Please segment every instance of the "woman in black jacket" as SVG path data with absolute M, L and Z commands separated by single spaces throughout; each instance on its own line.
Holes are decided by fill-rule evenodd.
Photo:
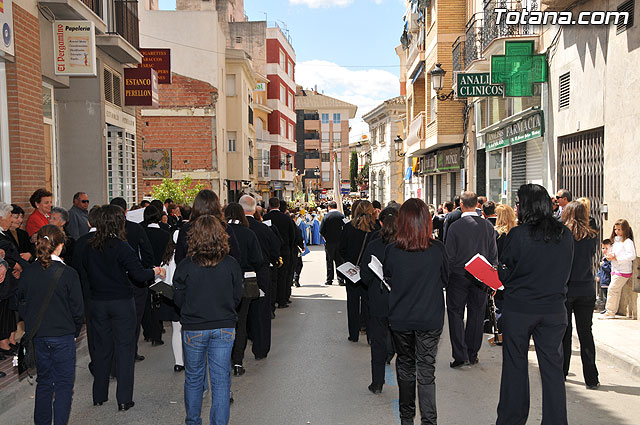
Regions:
M 445 308 L 443 290 L 448 281 L 448 262 L 444 246 L 440 241 L 432 239 L 432 224 L 430 212 L 426 204 L 421 199 L 411 198 L 401 206 L 397 220 L 396 242 L 387 247 L 384 265 L 384 275 L 391 289 L 389 296 L 389 321 L 395 348 L 397 353 L 396 368 L 399 391 L 399 412 L 402 425 L 414 423 L 416 386 L 416 372 L 419 377 L 417 381 L 419 404 L 422 424 L 437 424 L 435 373 L 435 362 L 438 344 L 444 323 Z
M 229 255 L 235 258 L 238 263 L 242 262 L 241 254 L 237 238 L 231 228 L 224 221 L 222 210 L 219 199 L 216 193 L 207 189 L 203 189 L 195 197 L 189 222 L 184 224 L 180 229 L 176 245 L 175 256 L 176 265 L 178 264 L 187 256 L 188 244 L 188 235 L 190 228 L 191 222 L 193 222 L 202 215 L 212 215 L 219 219 L 229 236 L 229 244 L 230 250 Z
M 93 397 L 94 405 L 101 405 L 108 400 L 109 376 L 114 355 L 116 362 L 117 396 L 118 410 L 127 410 L 134 406 L 133 398 L 134 364 L 136 345 L 136 313 L 132 280 L 142 285 L 151 280 L 157 275 L 164 276 L 164 270 L 159 267 L 148 269 L 143 268 L 138 255 L 127 242 L 125 231 L 125 215 L 123 209 L 114 204 L 101 207 L 94 237 L 90 241 L 86 252 L 82 259 L 81 274 L 87 277 L 90 285 L 92 330 L 94 334 L 93 383 Z
M 238 240 L 242 261 L 239 263 L 244 274 L 248 272 L 254 274 L 251 278 L 255 283 L 255 288 L 257 288 L 257 280 L 254 273 L 258 271 L 264 262 L 259 242 L 255 233 L 249 228 L 249 224 L 245 216 L 243 207 L 236 203 L 230 203 L 225 210 L 225 218 Z M 231 358 L 233 366 L 233 372 L 235 376 L 240 376 L 244 374 L 243 359 L 247 343 L 247 321 L 249 309 L 252 299 L 252 294 L 248 293 L 246 286 L 242 300 L 238 310 L 238 322 L 236 328 L 236 337 Z
M 358 265 L 368 243 L 372 241 L 373 231 L 378 230 L 373 205 L 368 201 L 364 200 L 359 202 L 353 213 L 353 219 L 344 226 L 340 242 L 339 251 L 341 256 L 345 262 L 349 262 L 354 265 Z M 354 282 L 345 276 L 347 297 L 348 328 L 349 334 L 348 340 L 352 342 L 357 342 L 359 338 L 359 334 L 361 330 L 361 314 L 363 319 L 365 329 L 368 321 L 368 298 L 367 289 L 361 281 Z
M 186 420 L 188 424 L 200 423 L 203 389 L 203 383 L 206 378 L 207 362 L 210 369 L 212 400 L 210 414 L 210 424 L 227 424 L 229 418 L 230 396 L 230 362 L 238 316 L 236 310 L 242 298 L 243 282 L 242 270 L 237 261 L 228 255 L 229 249 L 228 237 L 222 222 L 216 217 L 209 215 L 202 215 L 192 222 L 190 227 L 187 257 L 178 265 L 173 278 L 174 288 L 174 302 L 180 307 L 185 369 L 185 398 Z
M 394 207 L 387 207 L 380 213 L 379 220 L 382 224 L 382 228 L 379 233 L 380 237 L 375 238 L 367 247 L 363 255 L 360 264 L 362 282 L 368 287 L 369 319 L 368 334 L 371 341 L 371 358 L 372 382 L 367 389 L 376 394 L 381 393 L 384 382 L 385 370 L 385 362 L 390 362 L 394 352 L 389 331 L 388 306 L 389 292 L 377 275 L 369 267 L 373 255 L 381 262 L 384 262 L 386 246 L 395 241 L 396 229 L 396 218 L 398 214 L 398 209 Z
M 573 201 L 565 206 L 562 213 L 562 221 L 571 231 L 575 240 L 573 262 L 569 279 L 566 305 L 568 318 L 567 327 L 563 341 L 564 363 L 564 376 L 568 376 L 571 356 L 572 332 L 572 312 L 575 317 L 577 334 L 580 342 L 580 348 L 584 379 L 587 389 L 596 389 L 599 385 L 598 374 L 595 358 L 596 353 L 592 330 L 592 319 L 595 306 L 596 287 L 592 264 L 598 248 L 598 232 L 590 225 L 588 211 L 583 202 Z
M 165 297 L 149 290 L 143 318 L 143 328 L 145 341 L 150 341 L 153 346 L 163 345 L 162 336 L 163 327 L 162 320 L 172 320 L 172 314 L 176 315 L 173 302 Z M 148 237 L 153 251 L 153 266 L 161 266 L 167 247 L 171 239 L 171 234 L 167 230 L 160 228 L 161 212 L 152 204 L 145 208 L 143 214 L 145 226 L 144 230 Z
M 528 364 L 529 339 L 533 336 L 542 380 L 543 403 L 542 422 L 557 425 L 567 424 L 566 397 L 563 369 L 562 342 L 567 326 L 566 295 L 573 259 L 573 237 L 571 232 L 554 217 L 551 200 L 544 187 L 534 184 L 525 184 L 518 189 L 518 226 L 512 229 L 505 238 L 500 258 L 499 277 L 504 286 L 504 297 L 502 323 L 503 343 L 503 362 L 497 425 L 523 425 L 527 421 L 530 399 L 529 391 Z
M 35 248 L 31 242 L 27 232 L 21 228 L 24 220 L 24 211 L 19 205 L 11 204 L 13 208 L 12 213 L 12 223 L 8 233 L 6 232 L 13 240 L 22 258 L 27 261 L 31 261 L 35 254 Z
M 66 424 L 69 419 L 75 375 L 76 352 L 75 339 L 81 331 L 83 312 L 83 301 L 80 280 L 76 271 L 63 263 L 60 257 L 65 241 L 65 233 L 55 225 L 46 225 L 38 229 L 36 247 L 37 261 L 25 267 L 22 273 L 18 290 L 19 310 L 25 322 L 25 332 L 33 338 L 37 369 L 37 383 L 34 414 L 34 420 L 37 425 L 52 423 L 52 415 L 55 424 Z M 33 333 L 46 297 L 53 284 L 53 292 L 49 302 L 45 308 L 38 330 Z M 55 397 L 55 409 L 52 408 Z

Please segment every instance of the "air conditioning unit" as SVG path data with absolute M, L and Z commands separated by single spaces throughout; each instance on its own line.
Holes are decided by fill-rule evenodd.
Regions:
M 408 32 L 412 33 L 413 32 L 418 32 L 420 27 L 420 25 L 419 14 L 415 12 L 412 12 L 407 15 L 408 28 Z

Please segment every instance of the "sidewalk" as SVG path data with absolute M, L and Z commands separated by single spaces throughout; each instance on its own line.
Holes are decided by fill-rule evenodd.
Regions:
M 629 319 L 624 316 L 619 316 L 614 320 L 598 320 L 599 314 L 594 312 L 593 323 L 593 332 L 596 349 L 596 356 L 597 362 L 606 362 L 640 379 L 640 320 Z M 573 343 L 574 347 L 579 347 L 579 343 L 574 325 L 573 332 Z

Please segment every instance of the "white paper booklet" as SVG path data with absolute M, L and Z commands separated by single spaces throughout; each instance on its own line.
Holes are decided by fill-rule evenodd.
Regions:
M 360 272 L 358 267 L 349 262 L 345 262 L 336 269 L 354 283 L 358 282 L 360 279 Z
M 372 255 L 371 257 L 371 261 L 368 266 L 376 275 L 382 282 L 385 286 L 386 286 L 387 290 L 391 291 L 391 289 L 384 277 L 383 265 L 382 264 L 376 256 Z

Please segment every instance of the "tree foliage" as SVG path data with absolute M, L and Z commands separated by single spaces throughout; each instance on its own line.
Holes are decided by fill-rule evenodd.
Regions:
M 173 200 L 174 203 L 181 205 L 191 205 L 197 194 L 203 187 L 203 185 L 199 183 L 194 185 L 192 177 L 186 176 L 180 181 L 167 178 L 163 179 L 161 183 L 153 187 L 151 191 L 153 198 L 163 201 L 169 198 Z
M 351 192 L 357 192 L 358 163 L 358 154 L 354 151 L 351 152 L 350 167 L 350 182 Z

